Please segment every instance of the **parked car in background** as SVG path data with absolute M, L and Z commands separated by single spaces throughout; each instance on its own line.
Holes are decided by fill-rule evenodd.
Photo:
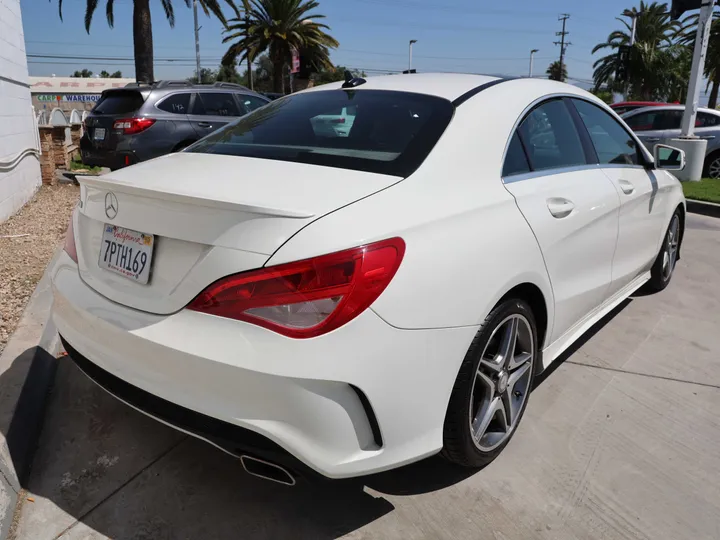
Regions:
M 106 167 L 116 169 L 183 149 L 201 138 L 231 121 L 267 104 L 268 99 L 240 85 L 229 83 L 217 83 L 210 85 L 198 85 L 183 81 L 160 81 L 151 85 L 132 84 L 122 88 L 106 90 L 84 122 L 84 134 L 80 143 L 81 158 L 86 165 Z
M 651 152 L 654 145 L 664 140 L 679 137 L 681 133 L 681 121 L 685 109 L 685 105 L 665 105 L 660 107 L 655 106 L 639 109 L 625 113 L 622 117 L 629 127 L 635 131 L 640 139 Z M 720 111 L 700 107 L 697 114 L 695 125 L 695 135 L 708 140 L 703 176 L 715 178 L 720 178 Z
M 641 108 L 655 106 L 659 106 L 670 105 L 667 103 L 660 102 L 642 101 L 625 101 L 611 104 L 610 106 L 618 115 L 622 115 L 627 112 Z
M 681 185 L 669 171 L 683 167 L 684 152 L 658 145 L 654 158 L 601 100 L 577 87 L 549 80 L 453 74 L 413 74 L 338 81 L 282 98 L 173 155 L 98 177 L 81 177 L 81 201 L 74 211 L 64 250 L 53 270 L 54 320 L 69 356 L 90 378 L 129 405 L 238 456 L 248 472 L 293 486 L 297 474 L 349 477 L 384 471 L 441 452 L 447 460 L 468 467 L 483 467 L 500 454 L 520 424 L 536 377 L 597 322 L 641 286 L 657 292 L 670 284 L 684 233 L 685 202 Z M 331 127 L 350 124 L 349 133 Z
M 281 93 L 267 92 L 262 92 L 262 95 L 266 97 L 271 100 L 275 100 L 280 98 L 284 96 L 286 94 Z

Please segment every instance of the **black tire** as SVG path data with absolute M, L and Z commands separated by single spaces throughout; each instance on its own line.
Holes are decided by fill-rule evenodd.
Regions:
M 487 317 L 472 343 L 463 361 L 451 394 L 444 424 L 444 444 L 441 454 L 445 459 L 462 466 L 477 468 L 483 467 L 495 459 L 502 451 L 512 438 L 523 416 L 529 400 L 529 395 L 540 360 L 538 348 L 538 334 L 535 319 L 531 309 L 527 303 L 519 299 L 508 299 L 497 305 Z M 482 450 L 472 433 L 471 425 L 474 416 L 471 410 L 477 410 L 474 403 L 473 389 L 480 366 L 481 355 L 487 354 L 487 350 L 494 346 L 491 340 L 498 340 L 495 329 L 502 330 L 502 322 L 513 316 L 520 316 L 519 321 L 524 318 L 528 325 L 530 336 L 524 336 L 524 348 L 531 348 L 530 366 L 526 372 L 529 382 L 526 388 L 524 381 L 519 381 L 513 388 L 519 388 L 518 383 L 523 382 L 524 400 L 515 418 L 512 429 L 508 430 L 503 441 L 490 450 Z M 517 345 L 521 344 L 518 337 Z M 507 385 L 508 390 L 514 389 Z M 499 392 L 499 386 L 494 392 Z
M 703 169 L 703 177 L 709 177 L 718 179 L 720 176 L 716 171 L 720 171 L 717 167 L 712 167 L 714 176 L 711 175 L 711 165 L 715 162 L 720 161 L 720 152 L 716 151 L 706 157 Z
M 680 242 L 683 234 L 682 227 L 682 221 L 679 208 L 673 215 L 664 236 L 660 251 L 651 269 L 651 277 L 645 287 L 646 291 L 651 292 L 658 292 L 664 290 L 671 281 L 680 247 Z M 674 254 L 668 250 L 669 241 L 674 244 Z M 670 238 L 673 236 L 672 231 L 676 225 L 675 239 Z

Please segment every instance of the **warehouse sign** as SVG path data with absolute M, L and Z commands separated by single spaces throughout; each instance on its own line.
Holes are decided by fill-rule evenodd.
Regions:
M 98 94 L 64 94 L 60 95 L 52 94 L 40 94 L 36 96 L 39 102 L 53 102 L 58 101 L 71 102 L 96 102 L 102 97 Z

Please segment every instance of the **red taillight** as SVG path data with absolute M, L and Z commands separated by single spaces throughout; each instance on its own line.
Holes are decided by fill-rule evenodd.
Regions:
M 340 252 L 226 277 L 212 284 L 188 305 L 188 309 L 256 324 L 293 338 L 310 338 L 329 332 L 347 323 L 371 305 L 387 286 L 397 271 L 405 251 L 405 242 L 400 238 L 393 238 Z
M 116 120 L 113 125 L 113 130 L 123 130 L 123 134 L 134 134 L 142 132 L 152 126 L 156 121 L 155 119 L 143 117 L 141 118 L 132 118 Z
M 73 261 L 77 263 L 78 261 L 74 232 L 74 211 L 71 216 L 65 239 L 64 250 L 70 257 Z

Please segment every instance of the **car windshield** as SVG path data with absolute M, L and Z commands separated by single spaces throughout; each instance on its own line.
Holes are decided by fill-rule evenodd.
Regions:
M 454 107 L 448 100 L 428 95 L 383 90 L 326 90 L 292 95 L 276 100 L 210 135 L 188 148 L 188 152 L 234 155 L 314 164 L 407 177 L 418 167 L 430 152 L 452 118 Z

